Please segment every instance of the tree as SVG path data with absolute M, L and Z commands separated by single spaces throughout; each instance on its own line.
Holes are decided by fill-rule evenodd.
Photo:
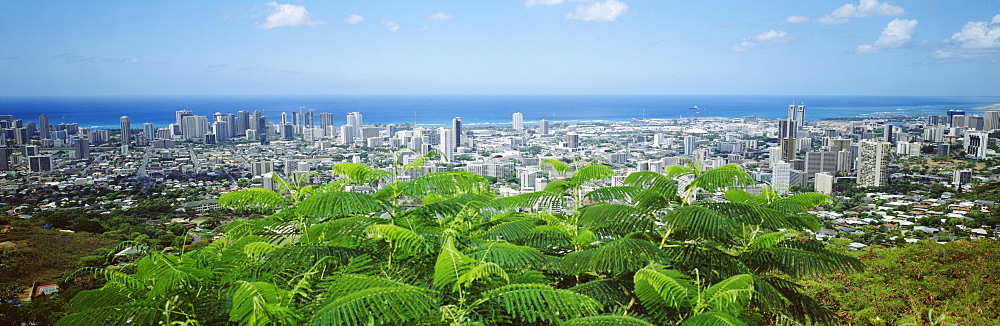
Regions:
M 226 194 L 219 201 L 222 206 L 266 211 L 270 216 L 254 220 L 237 220 L 227 226 L 222 238 L 199 249 L 166 253 L 151 251 L 122 272 L 99 269 L 82 269 L 77 275 L 89 274 L 107 281 L 100 289 L 81 292 L 59 324 L 153 323 L 324 324 L 362 325 L 375 324 L 551 324 L 584 325 L 604 322 L 629 325 L 669 324 L 702 325 L 716 323 L 757 324 L 790 318 L 803 323 L 833 324 L 832 315 L 799 289 L 797 277 L 833 271 L 857 271 L 857 259 L 824 250 L 799 231 L 819 228 L 815 219 L 803 211 L 830 200 L 825 195 L 806 193 L 783 198 L 769 190 L 755 196 L 734 187 L 750 177 L 737 167 L 687 171 L 666 175 L 647 171 L 630 174 L 624 186 L 599 188 L 585 195 L 582 189 L 614 174 L 609 166 L 589 164 L 542 191 L 499 199 L 487 179 L 467 172 L 432 172 L 408 182 L 390 183 L 375 193 L 344 192 L 336 185 L 304 189 L 292 186 L 282 193 L 253 188 Z M 727 202 L 687 200 L 680 195 L 698 190 L 726 191 Z M 352 182 L 370 182 L 371 171 L 359 166 L 345 166 L 341 173 Z M 555 171 L 568 174 L 573 169 L 552 162 Z M 679 188 L 676 178 L 685 178 L 685 186 Z

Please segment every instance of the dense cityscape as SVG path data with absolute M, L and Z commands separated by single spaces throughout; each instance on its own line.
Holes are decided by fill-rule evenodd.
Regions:
M 1000 16 L 996 1 L 829 0 L 797 1 L 518 0 L 514 1 L 214 1 L 2 1 L 0 5 L 0 298 L 0 325 L 345 326 L 654 326 L 889 326 L 1000 325 Z
M 99 255 L 126 256 L 143 248 L 202 247 L 224 235 L 221 231 L 234 220 L 253 216 L 220 207 L 218 196 L 248 188 L 261 188 L 294 197 L 294 189 L 346 181 L 352 177 L 335 171 L 338 165 L 362 164 L 384 172 L 386 177 L 343 187 L 347 192 L 378 193 L 387 185 L 441 172 L 464 171 L 484 178 L 499 198 L 543 192 L 549 183 L 567 181 L 567 175 L 545 162 L 558 161 L 577 169 L 594 163 L 609 167 L 613 174 L 581 186 L 581 196 L 603 187 L 621 187 L 632 173 L 669 171 L 671 167 L 690 167 L 705 171 L 736 164 L 753 178 L 754 185 L 744 188 L 755 196 L 769 190 L 782 196 L 812 191 L 833 196 L 833 203 L 809 211 L 823 226 L 808 236 L 852 251 L 870 246 L 895 247 L 926 240 L 941 244 L 984 238 L 996 240 L 1000 229 L 1000 216 L 995 215 L 995 194 L 978 199 L 960 195 L 996 181 L 1000 168 L 996 163 L 1000 116 L 996 110 L 968 112 L 953 109 L 934 116 L 889 116 L 878 118 L 808 121 L 806 105 L 788 105 L 788 119 L 725 118 L 633 119 L 629 121 L 586 123 L 526 120 L 521 112 L 512 112 L 510 124 L 464 127 L 460 116 L 451 120 L 451 127 L 427 128 L 411 124 L 365 125 L 362 112 L 349 112 L 339 127 L 332 113 L 320 112 L 318 124 L 312 112 L 286 112 L 272 119 L 258 112 L 214 113 L 211 118 L 188 110 L 176 110 L 176 122 L 162 129 L 149 122 L 135 129 L 129 116 L 120 117 L 120 129 L 87 129 L 72 123 L 50 124 L 44 113 L 34 121 L 0 114 L 0 164 L 7 217 L 26 221 L 17 225 L 49 228 L 66 233 L 104 233 L 110 240 L 136 244 L 85 258 L 96 268 L 110 262 Z M 138 221 L 144 228 L 132 227 L 125 231 L 106 218 L 65 217 L 60 213 L 83 214 L 112 210 L 122 213 L 159 208 Z M 39 280 L 22 299 L 59 293 L 58 280 Z M 594 204 L 593 200 L 574 202 L 584 197 L 567 197 L 558 207 L 566 209 Z M 689 195 L 692 201 L 724 201 L 722 192 Z M 31 247 L 30 242 L 3 242 L 6 249 Z M 692 179 L 677 178 L 681 186 Z

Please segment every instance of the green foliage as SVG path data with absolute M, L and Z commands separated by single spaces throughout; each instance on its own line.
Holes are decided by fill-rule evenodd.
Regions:
M 885 248 L 871 247 L 859 252 L 859 258 L 865 261 L 869 269 L 860 273 L 837 273 L 810 277 L 805 284 L 808 294 L 821 298 L 824 304 L 831 307 L 846 323 L 861 324 L 893 324 L 907 322 L 923 325 L 932 325 L 931 321 L 944 317 L 938 324 L 975 325 L 997 324 L 1000 320 L 1000 291 L 996 286 L 995 276 L 1000 272 L 1000 252 L 994 240 L 975 240 L 967 242 L 941 244 L 925 241 L 897 248 Z
M 221 238 L 195 251 L 167 253 L 152 249 L 140 259 L 117 270 L 90 268 L 79 272 L 104 281 L 102 288 L 80 292 L 60 324 L 97 323 L 179 324 L 183 323 L 273 325 L 321 324 L 328 325 L 439 324 L 465 325 L 560 324 L 568 325 L 743 324 L 787 319 L 806 324 L 832 324 L 825 311 L 796 284 L 796 277 L 858 270 L 859 264 L 855 258 L 837 254 L 797 237 L 799 231 L 817 228 L 817 222 L 803 211 L 828 201 L 828 196 L 809 194 L 784 198 L 770 191 L 758 197 L 732 189 L 746 184 L 748 175 L 735 165 L 706 171 L 696 167 L 673 168 L 667 175 L 646 171 L 629 174 L 625 186 L 600 188 L 584 196 L 585 186 L 600 184 L 615 174 L 610 166 L 591 164 L 577 168 L 570 178 L 550 182 L 546 190 L 498 199 L 487 178 L 464 172 L 429 173 L 409 182 L 388 184 L 373 194 L 340 191 L 347 184 L 381 185 L 386 173 L 358 164 L 340 164 L 332 170 L 341 180 L 322 187 L 288 185 L 286 196 L 262 190 L 229 193 L 221 202 L 230 207 L 268 210 L 274 214 L 258 219 L 232 221 Z M 731 202 L 699 202 L 695 193 L 700 190 L 727 190 Z M 574 168 L 560 161 L 545 160 L 541 163 L 566 177 Z M 678 190 L 678 178 L 686 186 Z

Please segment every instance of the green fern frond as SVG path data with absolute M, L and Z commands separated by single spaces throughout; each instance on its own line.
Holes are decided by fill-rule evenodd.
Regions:
M 587 182 L 609 179 L 614 175 L 614 170 L 610 167 L 606 165 L 596 164 L 588 164 L 574 173 L 571 179 L 576 182 L 581 184 Z
M 330 191 L 311 195 L 294 207 L 296 213 L 309 219 L 317 222 L 332 218 L 360 215 L 367 215 L 384 210 L 386 204 L 380 200 L 368 194 L 350 192 Z
M 697 286 L 690 282 L 690 277 L 676 270 L 666 268 L 666 266 L 659 264 L 649 264 L 649 265 L 637 271 L 634 276 L 635 293 L 642 303 L 652 308 L 662 306 L 673 308 L 689 307 L 692 303 L 692 299 L 697 293 Z
M 728 164 L 723 166 L 703 171 L 699 174 L 687 185 L 687 189 L 698 188 L 708 191 L 714 191 L 731 187 L 754 185 L 754 178 L 745 172 L 741 166 L 734 164 Z
M 486 280 L 490 278 L 490 276 L 496 276 L 501 278 L 508 282 L 510 281 L 510 278 L 506 272 L 501 266 L 491 262 L 480 262 L 470 269 L 460 275 L 457 281 L 457 284 L 462 284 L 468 287 L 478 280 Z
M 483 307 L 482 311 L 487 315 L 488 319 L 498 321 L 508 321 L 512 323 L 556 323 L 569 319 L 590 315 L 596 315 L 601 306 L 599 302 L 585 295 L 566 290 L 556 289 L 544 284 L 511 284 L 486 292 L 474 305 Z
M 635 186 L 615 186 L 613 187 L 604 187 L 593 190 L 584 196 L 585 199 L 597 202 L 616 203 L 628 203 L 632 202 L 635 196 L 644 190 L 643 188 Z
M 229 321 L 238 323 L 242 325 L 296 325 L 299 318 L 298 314 L 288 304 L 287 291 L 281 289 L 272 284 L 264 282 L 254 282 L 238 281 L 233 284 L 232 306 L 229 312 Z
M 687 237 L 689 239 L 708 239 L 722 241 L 726 241 L 731 238 L 735 232 L 736 225 L 728 218 L 706 207 L 700 206 L 682 206 L 672 211 L 664 217 L 664 222 L 676 232 Z
M 415 255 L 423 253 L 428 250 L 428 245 L 424 238 L 414 232 L 414 231 L 390 224 L 376 224 L 365 227 L 365 232 L 368 237 L 379 240 L 383 240 L 389 242 L 398 253 L 405 255 Z
M 713 311 L 723 312 L 733 316 L 739 316 L 747 307 L 754 294 L 754 280 L 752 275 L 746 274 L 743 274 L 730 277 L 713 285 L 701 293 L 702 301 Z
M 747 324 L 736 317 L 722 312 L 716 312 L 712 311 L 699 314 L 691 317 L 684 321 L 680 326 L 746 326 Z
M 630 286 L 617 279 L 595 279 L 569 288 L 570 291 L 586 295 L 600 302 L 606 311 L 620 307 L 627 306 L 631 297 L 628 287 Z
M 442 245 L 434 269 L 434 277 L 433 284 L 438 289 L 447 289 L 449 285 L 453 285 L 453 290 L 457 289 L 459 285 L 458 280 L 478 263 L 478 261 L 466 255 L 456 248 L 454 244 L 454 238 L 448 237 Z
M 561 161 L 554 159 L 548 158 L 540 160 L 539 165 L 543 168 L 548 167 L 553 169 L 560 176 L 565 177 L 567 173 L 571 170 L 571 167 L 567 164 Z
M 323 304 L 312 316 L 310 323 L 317 325 L 336 325 L 357 326 L 380 325 L 400 325 L 429 316 L 437 312 L 437 303 L 427 292 L 414 287 L 393 286 L 395 287 L 378 287 L 355 291 L 343 296 L 337 297 Z
M 646 240 L 625 238 L 617 240 L 599 247 L 595 251 L 590 263 L 593 269 L 602 272 L 617 275 L 633 272 L 638 270 L 651 263 L 662 262 L 665 260 L 663 253 L 656 245 Z
M 483 237 L 484 240 L 499 240 L 516 241 L 530 234 L 533 230 L 541 221 L 536 218 L 526 218 L 524 219 L 516 220 L 500 223 L 489 228 L 486 232 Z
M 225 208 L 236 210 L 249 210 L 267 214 L 272 213 L 287 206 L 292 201 L 271 190 L 262 188 L 250 188 L 224 194 L 219 197 L 218 204 Z
M 484 177 L 467 172 L 454 171 L 450 172 L 438 172 L 426 174 L 411 181 L 409 186 L 406 187 L 404 195 L 414 197 L 420 197 L 431 193 L 449 196 L 472 193 L 477 194 L 488 194 L 493 192 L 492 187 Z
M 504 268 L 510 270 L 541 269 L 545 264 L 544 256 L 538 249 L 526 246 L 519 246 L 511 243 L 500 241 L 489 241 L 475 248 L 474 251 L 470 252 L 469 256 L 479 261 L 495 263 Z
M 598 316 L 582 317 L 569 320 L 559 324 L 561 326 L 652 326 L 655 325 L 644 320 L 633 317 L 625 316 L 602 315 Z

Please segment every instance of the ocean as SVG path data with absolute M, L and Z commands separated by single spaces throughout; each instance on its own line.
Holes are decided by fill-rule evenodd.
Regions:
M 875 117 L 889 115 L 943 115 L 950 109 L 966 110 L 968 114 L 976 113 L 970 109 L 1000 102 L 1000 96 L 972 97 L 894 96 L 792 96 L 686 95 L 671 95 L 625 96 L 617 95 L 485 96 L 177 96 L 115 97 L 0 97 L 0 114 L 8 114 L 27 121 L 37 121 L 38 114 L 47 114 L 51 124 L 79 123 L 81 127 L 117 129 L 119 116 L 128 115 L 134 127 L 150 121 L 161 128 L 175 121 L 174 111 L 185 109 L 210 118 L 216 112 L 230 113 L 259 110 L 273 121 L 280 121 L 281 112 L 314 111 L 317 125 L 320 112 L 333 112 L 335 125 L 344 124 L 346 112 L 361 112 L 364 124 L 414 123 L 430 127 L 449 125 L 452 118 L 461 116 L 465 125 L 510 124 L 512 112 L 522 112 L 526 124 L 545 119 L 553 122 L 566 121 L 623 121 L 635 118 L 722 117 L 733 118 L 752 115 L 766 119 L 786 117 L 788 104 L 805 104 L 807 120 L 847 117 Z M 688 109 L 698 105 L 698 110 Z

